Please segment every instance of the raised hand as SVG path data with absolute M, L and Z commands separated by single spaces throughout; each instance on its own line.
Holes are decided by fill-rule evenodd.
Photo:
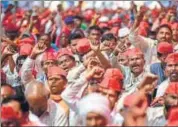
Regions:
M 95 52 L 99 52 L 100 50 L 100 42 L 97 40 L 90 40 L 90 45 L 91 49 Z
M 88 71 L 86 75 L 87 80 L 89 80 L 93 78 L 98 79 L 102 77 L 104 73 L 104 69 L 98 66 L 93 67 L 92 69 L 88 70 Z
M 15 54 L 16 51 L 9 45 L 7 46 L 6 46 L 3 52 L 3 54 L 7 55 L 11 55 Z
M 47 48 L 45 44 L 43 43 L 37 43 L 34 47 L 30 56 L 32 59 L 35 59 L 37 55 L 38 55 L 44 52 Z

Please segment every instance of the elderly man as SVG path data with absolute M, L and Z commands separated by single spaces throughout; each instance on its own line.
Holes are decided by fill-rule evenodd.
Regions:
M 107 99 L 103 96 L 99 94 L 95 93 L 91 93 L 93 94 L 90 94 L 81 99 L 79 103 L 78 104 L 78 110 L 79 118 L 81 121 L 81 125 L 84 126 L 93 126 L 91 127 L 98 126 L 105 126 L 110 123 L 111 118 L 110 113 L 111 112 L 109 107 L 109 103 Z
M 178 53 L 171 53 L 173 54 L 169 54 L 166 59 L 166 66 L 165 70 L 168 77 L 168 79 L 161 83 L 158 88 L 157 90 L 157 94 L 156 97 L 160 97 L 164 95 L 166 88 L 170 87 L 169 86 L 169 83 L 172 82 L 178 82 Z
M 25 96 L 28 102 L 30 107 L 30 111 L 37 116 L 41 121 L 43 123 L 49 126 L 67 126 L 68 124 L 67 117 L 65 113 L 65 112 L 62 107 L 53 101 L 49 99 L 49 93 L 47 89 L 45 87 L 43 83 L 34 80 L 27 84 L 25 91 Z

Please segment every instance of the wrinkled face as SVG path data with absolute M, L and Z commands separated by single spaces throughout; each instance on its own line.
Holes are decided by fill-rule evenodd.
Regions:
M 54 60 L 47 60 L 43 62 L 43 70 L 46 71 L 48 67 L 50 67 L 56 65 L 56 61 Z
M 174 28 L 172 28 L 173 35 L 173 39 L 174 41 L 178 41 L 178 27 Z
M 68 44 L 68 39 L 66 34 L 64 33 L 61 34 L 60 43 L 62 47 L 66 47 Z
M 48 79 L 48 83 L 51 94 L 59 94 L 57 95 L 61 94 L 61 93 L 65 88 L 67 81 L 66 83 L 66 79 L 65 81 L 64 78 L 62 76 L 58 75 L 53 75 L 55 76 L 50 76 Z
M 165 104 L 172 107 L 173 106 L 178 106 L 178 95 L 174 94 L 166 94 L 165 97 Z
M 115 105 L 118 100 L 118 94 L 115 90 L 103 88 L 103 87 L 98 88 L 100 89 L 101 94 L 107 97 L 110 103 L 110 105 L 111 111 L 115 106 Z
M 164 27 L 162 28 L 158 31 L 158 32 L 156 37 L 159 43 L 160 42 L 164 42 L 162 41 L 169 42 L 170 42 L 172 38 L 171 32 L 168 28 Z
M 89 34 L 88 38 L 92 40 L 99 40 L 101 35 L 100 31 L 96 30 L 91 30 Z
M 117 59 L 119 64 L 126 66 L 128 66 L 128 57 L 124 55 L 120 54 L 119 54 L 117 58 L 119 59 Z
M 128 36 L 123 37 L 119 38 L 120 42 L 122 42 L 126 48 L 128 48 L 132 45 L 131 44 L 129 40 Z
M 8 86 L 5 86 L 1 87 L 1 95 L 2 99 L 9 97 L 15 94 L 14 90 Z
M 49 48 L 51 43 L 50 40 L 50 38 L 46 35 L 44 35 L 40 37 L 38 43 L 40 44 L 44 44 Z
M 47 110 L 47 103 L 48 99 L 47 96 L 36 96 L 32 95 L 28 97 L 27 100 L 29 104 L 30 108 L 30 109 L 32 112 L 33 113 L 39 117 Z
M 58 62 L 60 67 L 67 72 L 72 68 L 75 66 L 75 62 L 71 57 L 67 55 L 64 55 L 58 58 Z
M 71 42 L 70 46 L 73 53 L 77 53 L 76 47 L 77 45 L 77 43 L 79 39 L 73 39 L 75 40 L 71 40 Z
M 137 76 L 143 72 L 144 68 L 145 61 L 142 55 L 132 55 L 134 56 L 129 56 L 129 66 L 134 75 L 138 75 Z
M 177 82 L 178 80 L 178 63 L 170 62 L 168 63 L 167 63 L 166 67 L 166 71 L 170 79 L 170 81 L 175 82 Z
M 91 127 L 100 126 L 106 126 L 107 124 L 107 120 L 101 115 L 97 113 L 93 112 L 89 112 L 87 115 L 86 120 L 86 126 L 93 126 Z

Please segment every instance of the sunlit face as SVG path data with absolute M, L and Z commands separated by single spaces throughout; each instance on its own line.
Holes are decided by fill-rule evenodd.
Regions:
M 86 121 L 86 126 L 90 126 L 94 127 L 99 126 L 106 126 L 107 124 L 107 120 L 103 117 L 105 116 L 103 116 L 98 113 L 94 112 L 90 112 L 87 114 Z
M 119 54 L 117 57 L 118 63 L 125 66 L 128 66 L 128 57 L 122 54 Z
M 88 38 L 92 40 L 99 40 L 101 36 L 101 35 L 100 31 L 96 30 L 91 30 L 91 32 L 89 34 Z
M 60 67 L 67 72 L 76 65 L 75 64 L 74 58 L 73 60 L 70 56 L 66 55 L 64 55 L 58 58 L 58 62 Z
M 67 82 L 66 81 L 62 76 L 58 75 L 54 75 L 49 77 L 48 78 L 48 83 L 51 94 L 58 94 L 58 95 L 62 93 L 62 92 L 65 88 Z
M 11 88 L 8 86 L 4 86 L 2 87 L 1 88 L 1 95 L 2 99 L 9 97 L 15 94 L 15 91 Z
M 168 75 L 168 76 L 172 82 L 177 82 L 178 80 L 178 63 L 172 62 L 168 62 L 166 66 L 166 71 Z
M 134 74 L 138 76 L 138 75 L 142 73 L 144 69 L 145 59 L 144 61 L 143 55 L 132 55 L 134 56 L 129 56 L 129 66 L 131 70 Z
M 159 42 L 164 42 L 162 41 L 166 42 L 170 42 L 172 38 L 172 36 L 171 32 L 168 28 L 164 27 L 162 28 L 158 31 L 158 32 L 156 37 Z
M 115 104 L 118 100 L 118 92 L 114 91 L 116 90 L 108 89 L 100 87 L 99 90 L 101 94 L 107 97 L 110 103 L 110 106 L 111 110 L 114 108 Z
M 171 106 L 177 106 L 178 104 L 178 95 L 176 94 L 166 94 L 165 97 L 165 104 Z

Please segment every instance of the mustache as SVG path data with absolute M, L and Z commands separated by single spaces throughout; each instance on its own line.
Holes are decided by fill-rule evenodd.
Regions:
M 171 75 L 174 74 L 178 75 L 178 72 L 176 71 L 174 71 L 170 73 Z

